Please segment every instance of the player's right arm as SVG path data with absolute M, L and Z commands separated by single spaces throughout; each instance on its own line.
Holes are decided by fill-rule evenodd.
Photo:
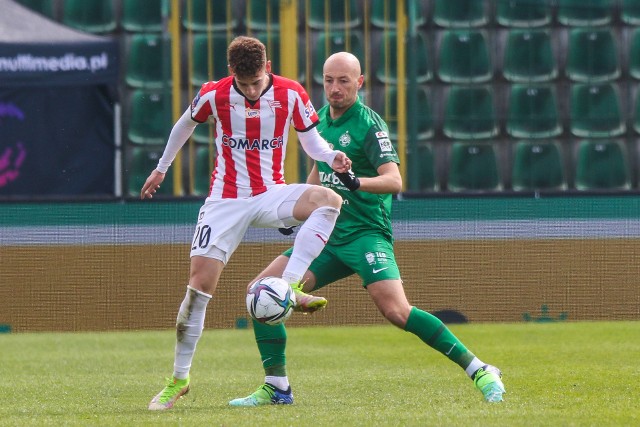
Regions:
M 189 107 L 182 116 L 175 123 L 169 136 L 167 144 L 155 170 L 153 170 L 145 182 L 141 190 L 140 199 L 152 198 L 163 181 L 167 171 L 179 151 L 185 143 L 191 136 L 198 123 L 191 118 L 191 110 Z

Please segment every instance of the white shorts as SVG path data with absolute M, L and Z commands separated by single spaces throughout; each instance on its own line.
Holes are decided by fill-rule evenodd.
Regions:
M 201 256 L 218 259 L 226 264 L 232 254 L 237 248 L 249 227 L 276 228 L 297 225 L 302 223 L 293 217 L 293 207 L 304 191 L 312 186 L 309 184 L 290 184 L 286 185 L 277 185 L 254 197 L 235 199 L 207 200 L 200 210 L 191 248 L 190 256 Z

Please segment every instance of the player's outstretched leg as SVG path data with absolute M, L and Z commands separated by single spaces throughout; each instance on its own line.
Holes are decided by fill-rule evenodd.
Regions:
M 293 290 L 296 298 L 296 304 L 294 307 L 294 311 L 297 311 L 305 313 L 311 313 L 319 310 L 323 308 L 328 304 L 326 298 L 314 296 L 303 292 L 302 290 L 304 283 L 300 282 L 295 283 L 291 284 Z
M 490 365 L 484 365 L 475 372 L 472 376 L 475 386 L 482 392 L 484 397 L 487 402 L 499 402 L 503 401 L 503 394 L 506 393 L 505 388 L 501 380 L 502 373 L 497 367 Z
M 249 407 L 266 405 L 289 404 L 293 404 L 293 395 L 290 387 L 286 390 L 282 390 L 270 384 L 266 383 L 259 387 L 256 391 L 247 397 L 234 399 L 229 402 L 229 406 L 245 407 Z
M 172 408 L 177 400 L 188 393 L 189 389 L 189 376 L 185 379 L 177 379 L 174 377 L 167 380 L 167 384 L 164 389 L 153 398 L 150 403 L 148 409 L 151 410 L 166 410 Z

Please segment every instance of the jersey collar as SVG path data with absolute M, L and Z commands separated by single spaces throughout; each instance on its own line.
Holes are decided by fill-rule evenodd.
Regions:
M 331 107 L 327 108 L 326 116 L 329 126 L 339 126 L 350 119 L 351 117 L 355 115 L 357 111 L 361 108 L 362 104 L 359 95 L 356 100 L 352 106 L 342 114 L 339 118 L 335 119 L 335 120 L 331 118 L 330 113 L 330 108 Z

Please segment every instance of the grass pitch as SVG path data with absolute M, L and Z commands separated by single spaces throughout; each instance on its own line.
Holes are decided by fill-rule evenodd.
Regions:
M 174 332 L 74 333 L 70 334 L 38 333 L 0 335 L 0 372 L 3 382 L 0 404 L 0 425 L 211 426 L 623 426 L 640 425 L 640 322 L 539 323 L 454 325 L 450 327 L 479 358 L 502 369 L 507 393 L 502 404 L 487 404 L 461 369 L 411 335 L 389 326 L 314 328 L 289 328 L 288 365 L 295 398 L 295 405 L 252 408 L 230 408 L 227 401 L 250 393 L 262 382 L 263 374 L 252 330 L 207 330 L 200 341 L 192 369 L 191 392 L 170 411 L 159 413 L 146 410 L 148 402 L 163 386 L 163 379 L 172 372 Z

